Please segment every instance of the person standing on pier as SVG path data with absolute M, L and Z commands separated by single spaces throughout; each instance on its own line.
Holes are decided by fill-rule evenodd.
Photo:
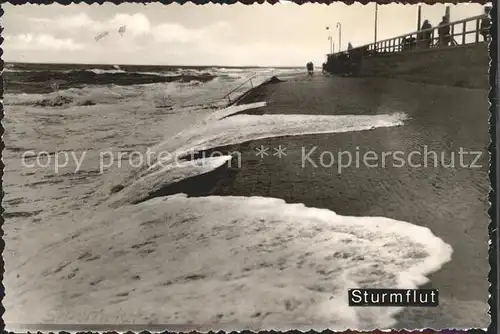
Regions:
M 421 34 L 422 46 L 426 48 L 429 48 L 431 44 L 432 36 L 432 26 L 429 21 L 430 20 L 424 20 L 424 21 L 421 28 Z
M 307 71 L 309 76 L 310 75 L 312 76 L 313 74 L 314 66 L 312 62 L 308 62 L 306 65 Z
M 484 41 L 489 42 L 491 38 L 490 29 L 491 25 L 491 21 L 489 15 L 491 8 L 492 7 L 486 6 L 484 9 L 484 14 L 487 16 L 482 19 L 481 20 L 480 28 L 480 32 L 483 37 Z
M 438 27 L 439 41 L 439 46 L 448 46 L 450 43 L 451 39 L 450 32 L 450 28 L 447 16 L 443 16 L 441 21 Z

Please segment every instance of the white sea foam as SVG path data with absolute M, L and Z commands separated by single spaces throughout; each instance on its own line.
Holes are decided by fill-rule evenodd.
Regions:
M 380 127 L 388 127 L 401 125 L 406 116 L 405 114 L 397 113 L 396 114 L 374 115 L 290 115 L 273 114 L 256 116 L 252 115 L 238 115 L 221 119 L 216 122 L 212 122 L 205 127 L 183 132 L 179 139 L 187 144 L 182 149 L 199 151 L 221 146 L 230 145 L 263 138 L 326 133 L 335 133 L 368 130 Z M 164 146 L 170 146 L 172 142 L 168 141 L 159 146 L 160 151 Z
M 206 121 L 204 126 L 196 126 L 183 131 L 152 148 L 151 151 L 161 159 L 150 166 L 144 171 L 139 173 L 139 177 L 144 176 L 159 169 L 174 160 L 187 155 L 192 152 L 202 151 L 218 147 L 237 144 L 253 140 L 274 137 L 304 135 L 309 134 L 336 133 L 368 130 L 380 127 L 388 127 L 401 125 L 406 118 L 405 114 L 400 113 L 380 115 L 264 115 L 257 116 L 253 115 L 238 115 L 226 117 L 244 110 L 256 108 L 266 105 L 263 103 L 254 103 L 254 104 L 231 107 L 213 114 Z M 165 158 L 161 158 L 161 151 L 170 154 Z
M 157 198 L 138 204 L 100 213 L 92 219 L 80 223 L 81 228 L 62 240 L 43 250 L 14 272 L 29 279 L 21 286 L 14 275 L 9 275 L 4 283 L 10 288 L 4 303 L 6 309 L 5 322 L 64 323 L 130 323 L 211 324 L 218 329 L 228 327 L 263 329 L 312 328 L 318 330 L 328 327 L 333 330 L 387 328 L 393 325 L 392 315 L 398 310 L 386 308 L 352 308 L 347 305 L 346 289 L 356 287 L 413 288 L 426 281 L 425 275 L 438 269 L 451 258 L 452 248 L 425 228 L 382 217 L 345 217 L 325 209 L 308 208 L 301 204 L 287 204 L 281 199 L 254 197 L 210 197 L 190 198 L 179 195 Z M 38 307 L 41 300 L 45 307 Z
M 86 69 L 86 71 L 92 72 L 96 74 L 114 74 L 123 73 L 127 73 L 127 72 L 123 70 L 118 68 L 119 69 L 112 69 L 114 70 L 108 69 L 109 70 L 101 69 Z M 76 71 L 74 70 L 70 70 L 66 71 L 63 72 L 67 73 L 70 73 Z
M 249 104 L 229 107 L 215 112 L 194 126 L 183 131 L 150 149 L 151 165 L 145 166 L 141 171 L 122 183 L 126 191 L 117 195 L 112 195 L 110 201 L 115 205 L 134 202 L 163 187 L 197 175 L 203 174 L 219 167 L 223 164 L 204 163 L 202 158 L 197 163 L 205 167 L 191 170 L 187 174 L 182 171 L 185 167 L 178 161 L 192 153 L 224 146 L 232 145 L 258 139 L 274 137 L 287 136 L 369 130 L 379 127 L 388 127 L 402 125 L 406 115 L 401 113 L 378 115 L 279 115 L 233 115 L 245 110 L 259 108 L 265 106 L 265 101 Z M 177 175 L 174 180 L 170 175 Z M 185 177 L 180 178 L 178 172 Z M 133 190 L 127 189 L 133 185 Z M 176 172 L 176 168 L 182 169 Z
M 235 68 L 214 68 L 211 70 L 221 72 L 232 72 L 239 73 L 248 71 L 247 69 Z
M 190 161 L 184 161 L 177 164 L 168 164 L 161 169 L 138 180 L 122 191 L 109 203 L 109 207 L 117 207 L 126 204 L 132 204 L 144 200 L 151 194 L 166 185 L 178 182 L 194 176 L 205 174 L 221 166 L 231 160 L 231 156 L 220 156 L 218 157 L 211 157 L 203 159 L 198 159 Z
M 228 107 L 219 109 L 209 114 L 198 122 L 183 130 L 176 134 L 174 138 L 170 138 L 167 140 L 151 148 L 151 151 L 157 152 L 161 149 L 163 145 L 175 138 L 179 139 L 189 137 L 191 133 L 195 132 L 199 129 L 231 115 L 244 111 L 249 110 L 260 108 L 266 106 L 267 102 L 258 102 L 254 103 L 230 106 Z

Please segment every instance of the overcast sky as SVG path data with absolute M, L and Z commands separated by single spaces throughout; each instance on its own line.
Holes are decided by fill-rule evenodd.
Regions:
M 76 4 L 68 6 L 56 5 L 29 5 L 15 6 L 8 4 L 3 5 L 5 13 L 1 20 L 4 27 L 4 61 L 59 63 L 194 65 L 222 65 L 301 66 L 310 59 L 318 65 L 323 61 L 330 48 L 329 34 L 333 35 L 337 51 L 339 43 L 336 22 L 342 22 L 342 49 L 346 48 L 349 41 L 355 46 L 372 42 L 374 38 L 374 21 L 375 5 L 347 5 L 340 3 L 331 5 L 307 4 L 301 6 L 291 3 L 255 5 L 199 5 L 123 4 L 118 6 L 107 3 L 103 5 Z M 378 40 L 388 38 L 417 30 L 417 5 L 390 4 L 378 6 Z M 451 5 L 451 21 L 481 14 L 484 8 L 478 4 Z M 433 25 L 437 25 L 444 14 L 444 5 L 423 5 L 423 19 L 429 19 Z M 96 42 L 95 36 L 105 32 L 110 33 Z M 118 31 L 124 24 L 127 28 L 122 35 Z

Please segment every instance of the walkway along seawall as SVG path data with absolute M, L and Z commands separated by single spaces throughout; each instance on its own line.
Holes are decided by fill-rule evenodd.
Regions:
M 363 46 L 335 54 L 328 55 L 326 66 L 327 71 L 333 74 L 361 77 L 380 77 L 400 79 L 411 81 L 450 86 L 489 89 L 488 73 L 489 64 L 488 44 L 485 37 L 487 34 L 484 29 L 483 20 L 487 20 L 486 14 L 446 24 L 451 32 L 445 41 L 438 31 L 439 27 L 419 31 Z

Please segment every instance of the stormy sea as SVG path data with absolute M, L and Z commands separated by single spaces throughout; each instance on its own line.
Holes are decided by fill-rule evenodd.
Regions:
M 238 173 L 237 157 L 228 153 L 202 156 L 196 153 L 264 138 L 368 130 L 380 127 L 402 126 L 405 114 L 366 116 L 293 114 L 260 115 L 249 111 L 265 106 L 268 100 L 242 105 L 237 99 L 253 88 L 277 76 L 282 81 L 305 74 L 303 68 L 249 68 L 30 64 L 6 64 L 4 71 L 4 191 L 6 290 L 4 319 L 6 323 L 111 324 L 136 323 L 173 324 L 214 324 L 213 328 L 285 329 L 290 328 L 372 329 L 392 327 L 398 308 L 352 308 L 347 305 L 347 289 L 352 288 L 415 288 L 427 282 L 429 275 L 451 259 L 452 248 L 426 228 L 389 218 L 342 216 L 330 210 L 286 202 L 279 198 L 210 195 L 196 196 L 183 189 L 186 180 L 203 178 L 216 178 L 228 171 Z

